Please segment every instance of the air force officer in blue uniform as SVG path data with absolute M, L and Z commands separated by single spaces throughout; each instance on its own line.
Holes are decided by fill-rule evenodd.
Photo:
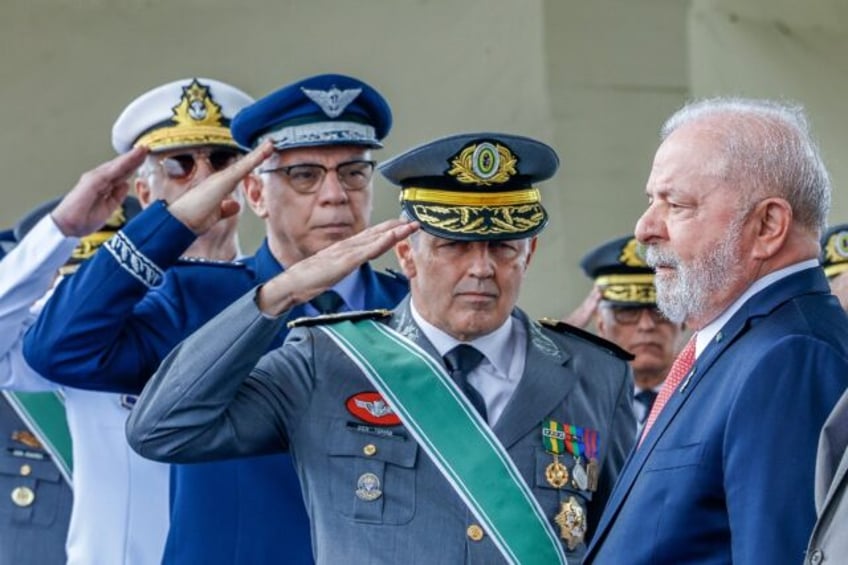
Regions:
M 157 202 L 148 207 L 70 280 L 60 286 L 25 343 L 25 354 L 39 372 L 65 386 L 138 394 L 165 355 L 184 338 L 248 290 L 335 241 L 362 231 L 370 220 L 373 162 L 370 150 L 379 148 L 392 123 L 389 106 L 378 92 L 360 80 L 340 75 L 319 75 L 282 88 L 240 111 L 231 124 L 232 136 L 244 147 L 270 143 L 275 149 L 245 181 L 245 199 L 266 225 L 267 239 L 254 256 L 240 263 L 180 262 L 184 250 L 212 225 L 187 225 L 172 213 L 174 202 Z M 289 455 L 281 454 L 211 464 L 176 466 L 172 472 L 171 525 L 163 563 L 312 563 L 309 527 L 297 479 Z M 330 308 L 343 309 L 393 307 L 409 290 L 405 280 L 375 272 L 366 264 L 335 286 Z M 295 317 L 327 307 L 325 302 L 301 306 L 290 314 Z M 174 173 L 188 172 L 196 163 L 168 162 Z M 228 198 L 223 206 L 230 212 L 239 207 L 236 201 Z M 273 343 L 280 344 L 286 333 L 284 325 Z
M 694 330 L 694 363 L 689 370 L 671 371 L 648 418 L 641 440 L 623 469 L 586 558 L 592 564 L 651 564 L 658 563 L 774 565 L 803 563 L 804 550 L 814 522 L 814 470 L 820 428 L 848 383 L 848 319 L 830 290 L 818 260 L 820 239 L 831 199 L 829 178 L 800 109 L 766 101 L 720 99 L 698 102 L 681 110 L 667 121 L 647 184 L 648 207 L 636 224 L 636 237 L 647 246 L 647 261 L 655 268 L 658 305 L 671 320 L 681 321 Z

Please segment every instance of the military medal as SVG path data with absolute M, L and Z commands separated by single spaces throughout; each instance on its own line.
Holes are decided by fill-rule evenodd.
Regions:
M 597 490 L 599 477 L 599 468 L 598 455 L 600 440 L 597 430 L 590 429 L 586 429 L 584 434 L 585 446 L 585 456 L 589 459 L 587 467 L 588 490 L 593 492 Z
M 559 461 L 559 457 L 563 450 L 565 435 L 561 424 L 553 420 L 548 420 L 543 423 L 542 432 L 542 437 L 543 445 L 548 453 L 553 456 L 553 462 L 546 467 L 545 474 L 546 479 L 551 486 L 557 489 L 561 488 L 567 484 L 569 479 L 569 473 L 567 467 Z
M 572 479 L 575 487 L 581 490 L 587 490 L 589 482 L 588 479 L 587 470 L 582 466 L 580 458 L 576 458 L 572 473 Z
M 560 527 L 560 538 L 566 542 L 569 551 L 573 551 L 584 540 L 587 528 L 585 512 L 583 508 L 574 496 L 570 496 L 568 500 L 561 502 L 560 511 L 554 518 L 554 522 Z

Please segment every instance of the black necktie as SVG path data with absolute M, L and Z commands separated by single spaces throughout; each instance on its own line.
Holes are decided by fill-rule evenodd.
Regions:
M 646 419 L 652 408 L 657 396 L 657 392 L 651 389 L 646 389 L 644 390 L 640 390 L 635 396 L 635 400 L 644 406 L 645 409 L 639 423 L 642 424 Z
M 479 350 L 469 345 L 461 344 L 456 347 L 445 354 L 444 360 L 452 378 L 462 390 L 484 420 L 487 420 L 487 412 L 485 402 L 478 390 L 471 385 L 467 379 L 469 373 L 478 366 L 485 356 Z
M 319 313 L 324 314 L 336 313 L 345 303 L 338 293 L 332 290 L 327 290 L 317 296 L 310 301 L 310 303 Z

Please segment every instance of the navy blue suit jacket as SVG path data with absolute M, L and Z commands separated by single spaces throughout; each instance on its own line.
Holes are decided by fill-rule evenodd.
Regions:
M 848 383 L 848 319 L 831 293 L 821 269 L 807 269 L 774 283 L 749 299 L 700 355 L 689 378 L 675 392 L 641 446 L 635 448 L 620 475 L 587 553 L 586 564 L 720 563 L 781 565 L 802 563 L 805 546 L 815 520 L 813 489 L 817 441 L 822 424 Z
M 138 394 L 171 349 L 247 291 L 283 271 L 264 243 L 255 255 L 241 264 L 179 261 L 180 255 L 196 237 L 158 202 L 141 213 L 121 231 L 131 253 L 119 262 L 118 255 L 104 246 L 73 275 L 62 282 L 25 338 L 24 353 L 31 366 L 45 377 L 70 387 L 105 391 Z M 171 524 L 163 562 L 181 564 L 284 563 L 312 563 L 308 518 L 290 456 L 284 454 L 191 465 L 179 465 L 172 467 L 171 494 Z M 375 272 L 366 265 L 361 268 L 368 308 L 392 308 L 408 293 L 407 281 Z M 152 289 L 146 276 L 161 272 Z M 286 336 L 285 328 L 271 347 L 278 347 Z M 304 314 L 302 306 L 289 313 L 293 319 Z

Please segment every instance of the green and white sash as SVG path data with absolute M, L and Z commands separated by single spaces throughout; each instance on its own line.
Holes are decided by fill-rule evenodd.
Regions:
M 14 410 L 40 442 L 52 458 L 67 483 L 72 486 L 72 447 L 71 438 L 67 423 L 64 401 L 63 397 L 57 392 L 19 392 L 3 391 L 3 394 Z
M 388 402 L 411 434 L 432 460 L 484 528 L 508 563 L 527 565 L 567 564 L 563 548 L 537 501 L 503 446 L 439 363 L 414 343 L 385 325 L 369 320 L 347 321 L 319 326 L 356 364 Z

